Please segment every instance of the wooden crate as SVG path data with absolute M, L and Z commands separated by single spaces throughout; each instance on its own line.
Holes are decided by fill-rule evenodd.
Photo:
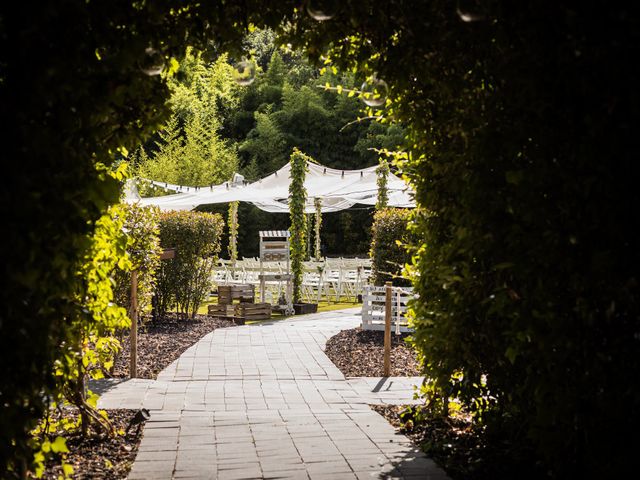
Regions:
M 230 305 L 224 304 L 212 304 L 208 306 L 208 314 L 212 316 L 221 317 L 233 316 L 235 313 L 234 305 L 228 304 Z
M 270 303 L 240 303 L 234 305 L 235 316 L 243 318 L 246 320 L 254 320 L 267 319 L 271 318 L 272 309 Z
M 263 303 L 241 302 L 243 303 L 225 304 L 213 304 L 208 306 L 208 311 L 209 315 L 220 318 L 232 320 L 237 323 L 244 324 L 244 320 L 258 320 L 271 318 L 271 304 L 267 303 Z
M 242 284 L 238 285 L 222 285 L 218 286 L 218 304 L 223 304 L 228 305 L 232 304 L 234 300 L 238 300 L 242 303 L 253 303 L 255 300 L 255 286 L 250 284 Z

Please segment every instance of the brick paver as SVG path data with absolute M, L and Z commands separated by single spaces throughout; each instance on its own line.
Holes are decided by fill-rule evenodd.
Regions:
M 413 403 L 414 386 L 420 384 L 422 378 L 345 378 L 323 352 L 326 340 L 341 330 L 360 326 L 359 308 L 296 317 L 291 320 L 219 329 L 204 337 L 158 375 L 156 381 L 137 379 L 125 381 L 109 380 L 98 386 L 105 390 L 99 401 L 100 408 L 149 408 L 151 413 L 129 479 L 372 479 L 376 478 L 421 479 L 447 479 L 444 472 L 367 405 L 378 403 Z

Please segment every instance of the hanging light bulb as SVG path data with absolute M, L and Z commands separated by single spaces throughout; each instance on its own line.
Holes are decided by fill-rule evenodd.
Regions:
M 482 11 L 479 0 L 458 0 L 457 3 L 456 12 L 458 16 L 463 22 L 468 23 L 482 21 L 486 18 Z
M 242 86 L 247 86 L 251 84 L 255 80 L 256 70 L 256 66 L 254 60 L 248 60 L 244 59 L 236 64 L 235 64 L 233 72 L 233 78 L 236 83 Z
M 378 79 L 374 74 L 361 85 L 361 98 L 366 105 L 373 107 L 378 107 L 385 104 L 388 93 L 388 85 L 384 80 Z
M 164 67 L 165 63 L 163 55 L 157 50 L 151 47 L 146 47 L 143 59 L 139 63 L 139 67 L 143 73 L 149 76 L 154 76 L 159 75 L 162 71 Z
M 308 0 L 306 5 L 306 9 L 309 16 L 315 20 L 320 21 L 324 21 L 329 20 L 335 16 L 336 4 L 337 2 L 334 0 Z

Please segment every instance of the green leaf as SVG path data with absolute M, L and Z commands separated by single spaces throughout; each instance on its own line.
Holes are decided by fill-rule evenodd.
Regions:
M 63 472 L 65 476 L 65 478 L 69 478 L 74 472 L 74 470 L 73 466 L 67 463 L 63 463 L 62 466 Z
M 517 185 L 523 181 L 524 177 L 524 171 L 520 170 L 515 170 L 517 171 L 507 171 L 505 174 L 506 181 L 510 184 Z
M 509 360 L 512 364 L 514 364 L 516 359 L 519 354 L 519 352 L 513 346 L 509 346 L 511 347 L 508 347 L 505 353 L 505 355 Z
M 90 392 L 87 396 L 86 401 L 90 406 L 96 408 L 98 400 L 99 400 L 99 395 L 92 392 Z
M 51 451 L 55 453 L 67 453 L 70 451 L 69 450 L 66 444 L 66 440 L 64 437 L 58 436 L 57 436 L 55 440 L 51 443 Z
M 175 57 L 171 57 L 170 61 L 169 62 L 169 68 L 167 72 L 167 75 L 172 76 L 178 71 L 180 67 L 180 63 L 178 61 Z

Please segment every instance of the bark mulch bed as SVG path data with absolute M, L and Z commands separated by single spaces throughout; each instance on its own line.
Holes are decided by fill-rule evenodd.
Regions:
M 232 321 L 214 318 L 206 315 L 196 315 L 195 320 L 181 320 L 174 316 L 169 316 L 160 320 L 155 323 L 148 321 L 141 326 L 138 332 L 138 339 L 137 344 L 138 350 L 137 373 L 139 378 L 155 379 L 158 373 L 174 361 L 185 351 L 204 336 L 217 328 L 222 328 L 236 325 Z M 129 376 L 129 338 L 127 334 L 122 340 L 122 349 L 115 361 L 112 376 L 121 378 Z
M 344 375 L 348 377 L 378 377 L 383 376 L 384 332 L 378 331 L 363 330 L 360 327 L 342 331 L 332 337 L 327 341 L 325 353 Z M 391 376 L 420 376 L 419 362 L 416 353 L 410 345 L 405 341 L 409 334 L 404 333 L 399 335 L 391 334 Z
M 452 480 L 490 480 L 505 479 L 536 480 L 549 477 L 548 472 L 544 471 L 534 453 L 525 446 L 509 443 L 502 438 L 489 435 L 471 421 L 470 416 L 459 413 L 448 418 L 435 417 L 423 412 L 423 406 L 369 405 L 372 409 L 383 416 L 401 433 L 407 436 L 411 441 L 444 469 Z
M 429 414 L 423 405 L 369 405 L 372 409 L 381 415 L 401 433 L 407 436 L 416 447 L 420 448 L 442 468 L 454 480 L 488 480 L 518 478 L 523 480 L 545 478 L 543 472 L 535 468 L 535 461 L 523 461 L 527 453 L 516 450 L 498 439 L 488 439 L 478 427 L 473 424 L 469 415 L 459 412 L 447 418 Z M 327 341 L 325 353 L 346 377 L 382 376 L 384 333 L 380 331 L 363 331 L 360 327 L 340 332 Z M 392 335 L 391 376 L 421 376 L 417 354 L 405 340 L 409 334 Z M 529 465 L 524 473 L 521 465 Z
M 472 429 L 470 419 L 463 417 L 452 419 L 429 418 L 416 412 L 420 412 L 420 406 L 400 405 L 369 405 L 372 409 L 381 415 L 401 433 L 405 435 L 443 468 L 452 479 L 488 480 L 491 476 L 476 475 L 475 468 L 481 464 L 479 437 Z M 384 332 L 363 330 L 360 327 L 339 332 L 327 341 L 325 353 L 346 377 L 373 377 L 383 376 Z M 405 341 L 409 334 L 396 335 L 392 333 L 391 364 L 391 376 L 421 376 L 417 352 Z
M 381 415 L 401 433 L 408 437 L 412 442 L 443 468 L 452 479 L 487 480 L 493 478 L 506 478 L 506 477 L 487 475 L 486 466 L 483 461 L 482 446 L 479 435 L 473 429 L 470 418 L 461 417 L 444 419 L 439 417 L 433 419 L 426 416 L 419 418 L 414 412 L 420 412 L 420 407 L 405 405 L 369 405 L 372 409 Z
M 127 434 L 123 434 L 137 410 L 118 410 L 106 410 L 111 421 L 121 434 L 113 438 L 93 433 L 84 439 L 79 432 L 66 433 L 68 452 L 66 462 L 74 467 L 73 479 L 122 479 L 126 478 L 134 461 L 141 438 L 142 428 L 132 427 Z M 196 315 L 195 320 L 180 320 L 174 316 L 164 318 L 155 323 L 149 321 L 140 327 L 138 334 L 138 378 L 156 379 L 158 373 L 179 357 L 187 349 L 205 335 L 216 329 L 235 325 L 232 321 L 217 319 L 204 315 Z M 111 376 L 125 378 L 129 376 L 129 336 L 122 338 L 122 349 L 115 361 Z M 59 460 L 52 459 L 48 464 L 43 478 L 48 480 L 57 479 L 62 473 Z M 75 412 L 71 408 L 63 410 L 62 415 L 71 417 Z
M 71 465 L 74 470 L 71 478 L 78 479 L 125 479 L 128 474 L 135 459 L 142 435 L 137 426 L 133 426 L 126 432 L 129 423 L 136 414 L 136 410 L 112 409 L 105 410 L 111 422 L 120 434 L 112 438 L 105 435 L 99 435 L 92 431 L 85 439 L 78 430 L 61 434 L 66 440 L 69 451 L 66 455 L 66 463 Z M 51 459 L 45 465 L 44 479 L 53 480 L 63 476 L 59 460 Z M 76 417 L 76 410 L 71 408 L 65 408 L 62 415 L 68 418 Z

